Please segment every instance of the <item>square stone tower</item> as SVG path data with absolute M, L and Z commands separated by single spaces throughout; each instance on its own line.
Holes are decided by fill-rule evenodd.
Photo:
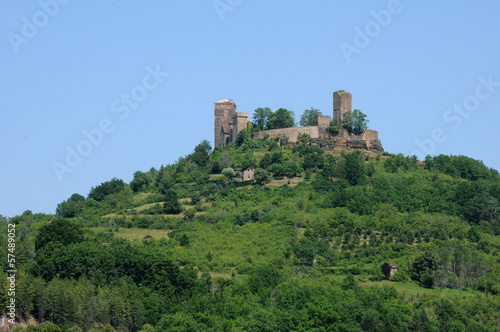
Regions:
M 234 116 L 232 122 L 233 126 L 233 132 L 230 141 L 232 141 L 236 140 L 238 133 L 242 130 L 246 129 L 247 126 L 249 122 L 248 119 L 249 114 L 248 113 L 236 112 Z
M 231 130 L 233 118 L 236 113 L 236 108 L 237 106 L 232 99 L 230 100 L 225 99 L 214 103 L 214 146 L 218 146 L 229 143 L 232 139 L 231 138 Z
M 333 114 L 335 122 L 338 126 L 342 126 L 343 114 L 347 112 L 352 112 L 352 94 L 343 90 L 340 90 L 333 93 Z

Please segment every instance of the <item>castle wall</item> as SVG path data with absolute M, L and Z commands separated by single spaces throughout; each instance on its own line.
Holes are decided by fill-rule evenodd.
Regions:
M 322 129 L 327 129 L 330 125 L 330 116 L 318 116 L 318 127 Z
M 367 129 L 362 135 L 363 139 L 369 141 L 374 141 L 378 140 L 378 132 L 373 130 Z
M 322 138 L 326 137 L 328 134 L 328 128 L 330 125 L 330 116 L 318 116 L 318 123 L 319 137 Z
M 290 143 L 295 143 L 298 141 L 298 137 L 299 133 L 306 133 L 310 135 L 310 137 L 315 139 L 319 138 L 319 130 L 318 126 L 310 126 L 306 127 L 297 127 L 277 129 L 267 130 L 254 133 L 254 139 L 262 139 L 267 134 L 270 138 L 274 138 L 278 136 L 287 136 Z

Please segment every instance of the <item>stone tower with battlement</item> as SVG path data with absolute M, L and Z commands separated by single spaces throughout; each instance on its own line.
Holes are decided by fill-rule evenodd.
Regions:
M 340 90 L 333 93 L 333 114 L 336 125 L 340 127 L 342 126 L 343 114 L 347 112 L 352 112 L 352 94 L 343 90 Z
M 236 113 L 236 109 L 237 105 L 231 100 L 223 99 L 225 100 L 219 101 L 214 103 L 214 146 L 218 146 L 229 143 L 231 140 L 232 133 L 231 132 L 231 127 L 234 117 Z
M 233 115 L 232 126 L 232 137 L 231 141 L 235 140 L 237 136 L 240 131 L 245 129 L 249 123 L 248 118 L 249 114 L 248 113 L 236 112 L 234 116 Z
M 247 127 L 249 123 L 248 118 L 249 114 L 247 113 L 236 112 L 237 105 L 231 100 L 223 99 L 225 100 L 219 101 L 214 103 L 214 146 L 219 146 L 229 144 L 235 140 L 239 132 Z

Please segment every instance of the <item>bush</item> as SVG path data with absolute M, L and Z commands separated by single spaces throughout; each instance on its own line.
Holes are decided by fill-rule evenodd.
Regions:
M 423 287 L 428 288 L 433 288 L 434 282 L 434 278 L 430 273 L 426 273 L 422 275 L 420 280 Z
M 222 172 L 222 174 L 226 177 L 231 180 L 233 177 L 234 179 L 235 173 L 234 169 L 230 168 L 224 168 Z
M 332 135 L 335 135 L 339 133 L 340 129 L 339 126 L 330 126 L 327 128 L 328 132 Z
M 391 280 L 395 282 L 400 282 L 404 283 L 408 281 L 409 280 L 409 276 L 407 272 L 403 270 L 399 270 L 399 271 L 394 274 L 394 275 L 390 277 L 390 281 Z

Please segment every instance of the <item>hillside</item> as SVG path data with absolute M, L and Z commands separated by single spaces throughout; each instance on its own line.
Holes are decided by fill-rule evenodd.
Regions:
M 192 153 L 172 164 L 137 172 L 129 185 L 116 178 L 91 188 L 88 195 L 75 194 L 57 206 L 56 215 L 25 213 L 9 220 L 3 219 L 0 239 L 7 248 L 7 223 L 16 224 L 16 262 L 17 266 L 16 315 L 25 325 L 30 321 L 31 331 L 173 331 L 500 331 L 500 225 L 499 221 L 500 173 L 466 156 L 435 156 L 422 161 L 396 154 L 353 151 L 326 151 L 304 143 L 281 148 L 272 140 L 243 139 L 213 152 L 207 141 L 200 143 Z M 255 169 L 255 180 L 238 181 L 243 170 Z M 4 288 L 8 289 L 5 266 L 0 277 Z M 7 290 L 0 294 L 1 305 L 7 305 Z M 7 262 L 7 252 L 1 251 L 1 259 Z

